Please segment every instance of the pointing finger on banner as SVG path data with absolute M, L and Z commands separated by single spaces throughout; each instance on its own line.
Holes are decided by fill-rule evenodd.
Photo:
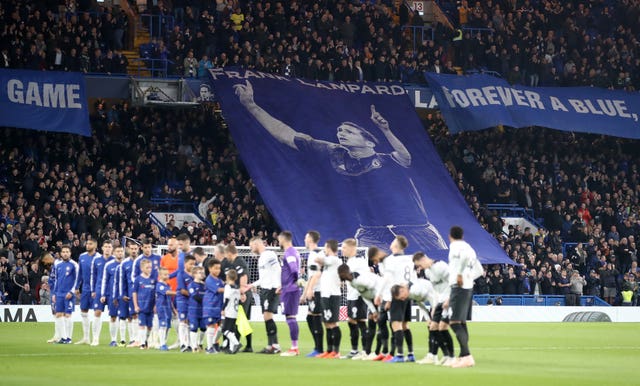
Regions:
M 375 106 L 376 105 L 371 104 L 370 107 L 372 116 L 377 112 Z

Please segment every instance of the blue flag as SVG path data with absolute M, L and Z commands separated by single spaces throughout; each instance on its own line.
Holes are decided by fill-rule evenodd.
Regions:
M 91 136 L 84 77 L 81 73 L 63 72 L 49 72 L 18 70 L 4 70 L 0 71 L 0 125 L 5 126 L 59 132 L 63 132 Z
M 297 245 L 301 245 L 306 232 L 311 229 L 319 230 L 323 240 L 356 237 L 360 246 L 377 246 L 387 250 L 395 235 L 405 235 L 409 241 L 409 251 L 422 250 L 436 259 L 446 259 L 448 252 L 448 230 L 453 225 L 461 225 L 465 230 L 465 239 L 477 250 L 482 262 L 511 262 L 499 245 L 477 222 L 444 166 L 420 122 L 404 89 L 397 84 L 351 84 L 309 81 L 250 71 L 215 70 L 210 72 L 214 90 L 220 101 L 232 134 L 241 156 L 268 207 L 282 228 L 292 230 Z
M 480 130 L 501 125 L 516 127 L 540 126 L 566 131 L 602 134 L 630 138 L 640 138 L 640 94 L 589 87 L 533 88 L 516 85 L 511 86 L 503 79 L 481 74 L 463 76 L 426 73 L 426 78 L 433 92 L 451 134 L 466 131 Z

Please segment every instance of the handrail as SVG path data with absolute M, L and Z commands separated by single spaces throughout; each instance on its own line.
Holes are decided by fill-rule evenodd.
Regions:
M 430 29 L 431 33 L 430 36 L 430 40 L 435 40 L 435 31 L 433 27 L 429 26 L 414 26 L 408 25 L 410 26 L 404 26 L 401 28 L 403 32 L 411 28 L 413 37 L 413 55 L 416 56 L 417 46 L 418 42 L 417 39 L 417 35 L 418 29 L 420 32 L 420 42 L 425 41 L 425 31 Z
M 160 14 L 154 14 L 144 13 L 139 15 L 141 22 L 148 22 L 149 34 L 151 38 L 160 36 L 162 30 L 162 26 L 165 25 L 165 34 L 170 33 L 173 28 L 175 24 L 174 16 L 170 15 Z M 157 27 L 155 24 L 157 21 Z

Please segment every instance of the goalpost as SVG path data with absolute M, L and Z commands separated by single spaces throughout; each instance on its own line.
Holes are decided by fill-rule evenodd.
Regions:
M 249 274 L 248 282 L 251 283 L 258 280 L 258 255 L 253 254 L 248 246 L 237 246 L 238 255 L 244 259 L 249 269 Z M 303 247 L 295 247 L 299 253 L 301 258 L 301 268 L 299 284 L 303 287 L 306 283 L 308 279 L 306 276 L 307 268 L 307 262 L 309 251 Z M 261 314 L 259 293 L 253 291 L 254 305 L 258 309 L 252 309 L 251 320 L 261 320 L 262 316 Z M 346 297 L 346 284 L 343 283 L 341 290 L 341 320 L 346 320 L 346 308 L 347 304 Z M 214 256 L 215 245 L 196 245 L 191 248 L 201 247 L 208 256 Z M 153 253 L 162 256 L 166 254 L 167 250 L 167 245 L 158 245 L 153 247 Z M 357 247 L 357 256 L 367 258 L 367 247 Z M 302 303 L 306 305 L 300 306 L 299 319 L 302 315 L 302 321 L 306 316 L 307 310 L 306 301 Z M 278 247 L 267 247 L 267 249 L 275 252 L 281 259 L 284 252 Z M 346 263 L 346 258 L 342 260 Z M 338 254 L 341 258 L 341 253 Z

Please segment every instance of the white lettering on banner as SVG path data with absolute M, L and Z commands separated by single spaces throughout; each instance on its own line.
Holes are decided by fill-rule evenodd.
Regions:
M 56 108 L 64 108 L 81 109 L 82 105 L 80 99 L 80 84 L 50 83 L 27 82 L 26 90 L 23 82 L 17 79 L 10 79 L 7 83 L 7 93 L 9 101 L 14 103 L 30 105 L 41 107 Z

